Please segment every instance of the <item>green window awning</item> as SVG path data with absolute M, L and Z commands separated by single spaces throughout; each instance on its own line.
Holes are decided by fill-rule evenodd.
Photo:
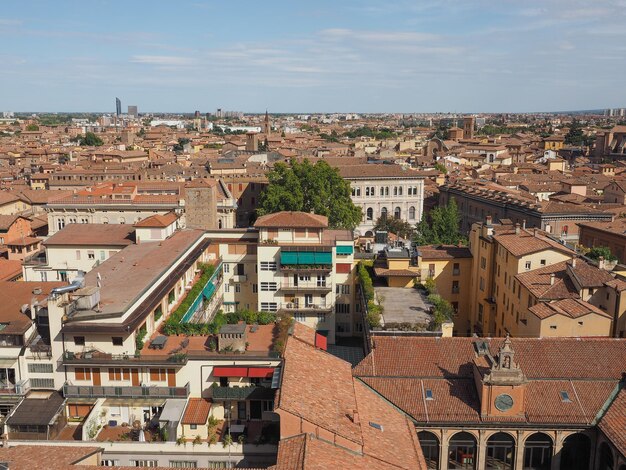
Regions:
M 312 265 L 316 264 L 315 253 L 311 252 L 298 252 L 298 264 L 305 265 Z
M 319 265 L 332 265 L 332 253 L 328 252 L 318 252 L 314 253 L 315 256 L 315 260 L 314 264 Z
M 289 252 L 281 251 L 280 257 L 280 261 L 281 265 L 289 265 L 298 264 L 298 253 L 296 252 Z
M 351 245 L 338 245 L 336 248 L 336 253 L 339 255 L 349 255 L 353 254 L 353 246 Z

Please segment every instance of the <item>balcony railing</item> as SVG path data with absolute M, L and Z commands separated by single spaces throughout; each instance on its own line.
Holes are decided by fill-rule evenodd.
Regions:
M 0 395 L 25 395 L 30 391 L 31 387 L 30 380 L 26 379 L 14 384 L 6 382 L 0 384 Z
M 66 351 L 60 361 L 64 365 L 93 364 L 126 364 L 124 363 L 139 365 L 145 364 L 146 365 L 154 364 L 161 365 L 183 365 L 187 363 L 187 356 L 183 354 L 157 355 L 152 354 L 140 355 L 132 355 L 124 354 L 118 355 L 105 353 L 97 351 L 77 353 Z
M 329 312 L 333 310 L 333 306 L 328 304 L 323 304 L 292 302 L 287 303 L 283 303 L 279 304 L 278 309 L 283 311 L 290 312 L 300 312 L 304 313 L 309 312 Z
M 130 399 L 137 398 L 187 398 L 189 395 L 189 382 L 183 387 L 149 386 L 82 386 L 66 384 L 63 387 L 63 393 L 66 398 L 79 398 L 83 397 L 90 398 L 126 398 Z
M 281 271 L 286 272 L 313 272 L 328 273 L 332 271 L 332 265 L 316 265 L 294 264 L 289 265 L 283 264 L 280 268 Z
M 296 283 L 292 282 L 283 282 L 280 286 L 280 290 L 286 292 L 325 292 L 327 293 L 331 291 L 331 286 L 324 284 L 318 284 L 314 282 L 300 282 Z
M 219 289 L 223 280 L 222 269 L 222 263 L 220 262 L 212 276 L 208 280 L 196 298 L 182 318 L 181 323 L 189 322 L 203 303 L 204 299 L 210 300 Z

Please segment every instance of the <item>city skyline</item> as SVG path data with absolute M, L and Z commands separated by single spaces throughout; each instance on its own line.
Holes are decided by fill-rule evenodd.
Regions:
M 243 3 L 181 2 L 174 5 L 104 1 L 93 4 L 30 2 L 7 5 L 0 18 L 0 38 L 11 47 L 1 55 L 4 65 L 0 75 L 0 85 L 9 92 L 2 98 L 2 108 L 16 111 L 37 110 L 41 112 L 110 110 L 112 98 L 119 95 L 124 104 L 136 103 L 143 112 L 179 112 L 186 110 L 242 109 L 259 113 L 269 107 L 278 112 L 407 112 L 533 112 L 620 107 L 620 78 L 626 70 L 623 21 L 625 0 L 587 2 L 531 1 L 523 5 L 474 0 L 467 2 L 398 2 L 382 5 L 372 2 L 317 2 L 312 5 L 291 5 L 284 2 L 251 5 Z

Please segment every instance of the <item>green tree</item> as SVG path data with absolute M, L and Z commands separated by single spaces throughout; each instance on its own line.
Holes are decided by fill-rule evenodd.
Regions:
M 103 141 L 97 136 L 92 132 L 86 132 L 86 133 L 79 141 L 81 146 L 99 146 L 103 145 Z
M 269 184 L 261 195 L 257 212 L 258 216 L 283 211 L 298 211 L 311 212 L 329 217 L 330 228 L 341 228 L 353 230 L 361 220 L 361 209 L 353 204 L 351 197 L 350 184 L 341 178 L 337 169 L 333 168 L 324 161 L 319 161 L 312 165 L 307 159 L 300 163 L 292 159 L 290 166 L 283 163 L 277 163 L 274 168 L 268 175 Z
M 584 136 L 582 127 L 580 123 L 577 119 L 574 119 L 571 124 L 568 132 L 565 136 L 564 140 L 565 144 L 576 146 L 582 146 L 585 140 L 585 136 Z
M 30 124 L 26 127 L 26 131 L 39 131 L 39 126 L 35 124 Z
M 381 216 L 376 221 L 374 228 L 375 231 L 387 231 L 406 239 L 411 238 L 415 230 L 413 226 L 407 222 L 393 217 Z
M 618 259 L 613 255 L 608 247 L 604 246 L 605 247 L 594 247 L 587 253 L 587 257 L 594 260 L 599 260 L 600 257 L 607 261 L 614 261 Z
M 416 226 L 414 240 L 418 245 L 439 244 L 457 244 L 467 242 L 460 232 L 460 214 L 455 200 L 451 199 L 447 206 L 442 206 L 434 208 L 429 214 L 424 214 L 421 221 Z
M 184 150 L 184 146 L 190 143 L 190 139 L 186 138 L 178 138 L 178 143 L 173 146 L 173 151 L 177 153 L 181 152 Z

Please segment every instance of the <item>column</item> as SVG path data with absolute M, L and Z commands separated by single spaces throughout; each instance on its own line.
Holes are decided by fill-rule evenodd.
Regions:
M 441 433 L 440 442 L 440 447 L 439 466 L 440 470 L 448 470 L 449 458 L 448 456 L 449 452 L 449 447 L 448 443 L 449 437 L 447 430 L 443 429 Z
M 561 431 L 556 431 L 554 438 L 553 452 L 552 457 L 551 466 L 551 470 L 558 470 L 560 469 L 563 444 L 564 437 Z
M 486 458 L 487 454 L 486 450 L 487 444 L 486 432 L 483 430 L 479 430 L 479 436 L 477 454 L 477 462 L 476 469 L 481 470 L 485 469 L 486 465 Z
M 513 464 L 513 470 L 522 470 L 523 468 L 524 444 L 523 446 L 524 436 L 524 432 L 518 429 L 516 439 L 515 458 Z

